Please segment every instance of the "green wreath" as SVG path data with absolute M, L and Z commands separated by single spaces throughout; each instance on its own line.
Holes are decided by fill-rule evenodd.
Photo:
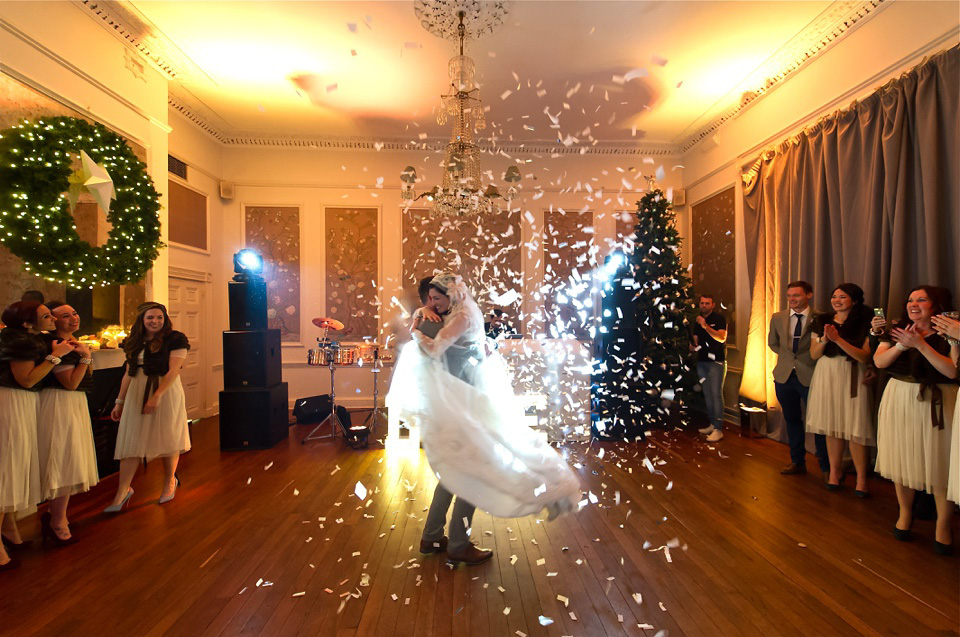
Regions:
M 76 287 L 133 283 L 142 280 L 164 246 L 160 239 L 159 198 L 145 164 L 138 160 L 123 138 L 101 125 L 70 117 L 55 117 L 31 121 L 25 120 L 0 134 L 0 242 L 24 262 L 25 269 L 48 279 Z M 72 171 L 72 159 L 82 150 L 110 174 L 116 193 L 106 215 L 112 226 L 105 246 L 93 246 L 79 237 L 66 196 Z

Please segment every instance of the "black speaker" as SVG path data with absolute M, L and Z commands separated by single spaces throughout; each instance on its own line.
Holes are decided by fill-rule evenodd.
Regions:
M 282 378 L 281 361 L 281 342 L 280 329 L 250 331 L 223 331 L 223 357 L 224 389 L 262 388 L 270 387 L 281 382 Z
M 329 393 L 321 395 L 298 399 L 294 402 L 293 415 L 296 419 L 297 424 L 308 424 L 321 422 L 331 412 L 331 401 Z
M 267 309 L 266 282 L 260 278 L 252 278 L 245 281 L 229 281 L 228 286 L 229 316 L 230 330 L 255 330 L 267 328 Z
M 288 383 L 281 383 L 270 388 L 225 390 L 220 393 L 220 413 L 219 417 L 220 447 L 222 451 L 234 451 L 256 449 L 269 449 L 287 437 L 289 424 L 288 419 Z

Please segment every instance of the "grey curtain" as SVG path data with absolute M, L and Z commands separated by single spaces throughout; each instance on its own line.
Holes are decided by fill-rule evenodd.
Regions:
M 785 286 L 790 280 L 803 279 L 814 284 L 814 307 L 823 310 L 834 285 L 848 280 L 863 287 L 868 305 L 886 308 L 888 317 L 900 317 L 907 290 L 920 283 L 941 285 L 960 295 L 960 105 L 960 49 L 956 46 L 934 56 L 847 109 L 837 111 L 743 167 L 745 236 L 752 297 L 750 321 L 742 395 L 773 404 L 770 357 L 764 340 L 771 315 L 784 305 Z

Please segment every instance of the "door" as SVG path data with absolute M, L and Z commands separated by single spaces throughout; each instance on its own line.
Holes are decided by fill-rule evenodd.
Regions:
M 203 417 L 205 409 L 204 365 L 205 361 L 205 347 L 201 320 L 208 286 L 205 282 L 181 278 L 169 277 L 169 304 L 168 311 L 174 329 L 182 331 L 190 341 L 190 349 L 182 368 L 180 376 L 185 393 L 188 418 L 195 419 Z

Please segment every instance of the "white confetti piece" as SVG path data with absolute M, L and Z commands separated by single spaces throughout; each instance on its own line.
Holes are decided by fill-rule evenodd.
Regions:
M 503 615 L 509 615 L 511 611 L 511 607 L 508 606 L 503 609 Z
M 542 615 L 540 615 L 538 619 L 540 624 L 543 626 L 551 625 L 554 621 L 550 618 Z
M 569 603 L 569 599 L 566 597 L 562 595 L 557 595 L 556 599 L 562 603 L 563 603 L 565 607 L 568 607 Z
M 354 493 L 361 501 L 366 499 L 367 494 L 367 490 L 359 480 L 356 484 Z
M 268 470 L 273 466 L 274 462 L 272 460 L 271 462 L 266 465 L 265 464 L 264 470 Z
M 305 592 L 303 591 L 292 594 L 292 597 L 301 597 L 305 595 Z
M 665 605 L 661 602 L 658 603 L 660 609 L 663 611 L 666 611 L 666 609 Z

